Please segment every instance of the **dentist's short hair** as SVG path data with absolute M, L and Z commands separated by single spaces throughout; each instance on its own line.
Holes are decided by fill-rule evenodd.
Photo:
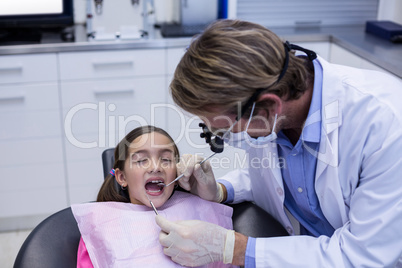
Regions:
M 192 114 L 201 115 L 208 113 L 207 107 L 219 107 L 223 112 L 236 114 L 238 104 L 244 104 L 257 89 L 266 88 L 265 92 L 273 93 L 288 100 L 299 98 L 307 88 L 308 83 L 312 82 L 313 70 L 311 62 L 304 58 L 296 57 L 293 52 L 289 52 L 289 63 L 287 71 L 279 83 L 276 83 L 284 65 L 286 55 L 283 41 L 275 34 L 263 26 L 249 22 L 237 20 L 220 20 L 213 23 L 200 35 L 195 37 L 182 58 L 176 69 L 170 88 L 173 100 L 179 106 Z

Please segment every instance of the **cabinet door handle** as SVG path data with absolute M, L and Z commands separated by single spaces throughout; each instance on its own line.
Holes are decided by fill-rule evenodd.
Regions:
M 97 61 L 93 62 L 92 63 L 94 69 L 98 69 L 117 68 L 133 68 L 131 67 L 135 64 L 134 63 L 133 61 L 103 61 L 95 62 Z
M 24 102 L 25 98 L 25 96 L 21 94 L 20 95 L 8 96 L 0 96 L 0 103 L 1 105 L 8 104 L 20 103 Z
M 322 22 L 321 20 L 305 20 L 303 21 L 295 21 L 296 28 L 297 27 L 306 27 L 319 26 L 323 23 Z
M 94 93 L 95 98 L 100 99 L 112 99 L 118 97 L 116 98 L 121 98 L 126 97 L 124 98 L 131 97 L 134 95 L 134 89 L 122 89 L 120 90 L 95 90 Z
M 15 72 L 22 73 L 23 67 L 21 66 L 11 66 L 7 67 L 0 67 L 0 73 L 8 73 Z

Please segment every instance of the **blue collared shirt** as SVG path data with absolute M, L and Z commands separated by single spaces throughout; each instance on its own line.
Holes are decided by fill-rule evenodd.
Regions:
M 301 224 L 301 234 L 305 234 L 315 236 L 324 235 L 331 236 L 334 230 L 322 213 L 314 187 L 317 159 L 315 155 L 319 148 L 321 135 L 321 115 L 322 93 L 322 67 L 316 59 L 314 65 L 315 76 L 313 94 L 307 119 L 303 128 L 302 133 L 298 141 L 294 146 L 282 132 L 279 132 L 276 141 L 278 148 L 278 155 L 285 160 L 285 165 L 281 170 L 284 184 L 285 194 L 285 200 L 284 204 L 289 211 Z M 247 245 L 245 260 L 245 268 L 255 267 L 255 258 L 256 238 L 249 238 Z M 234 190 L 230 182 L 220 180 L 226 187 L 228 193 L 226 202 L 231 203 L 234 198 Z
M 319 149 L 321 134 L 322 78 L 322 68 L 318 61 L 314 61 L 314 65 L 315 77 L 313 94 L 308 115 L 300 137 L 294 146 L 282 132 L 278 132 L 278 137 L 276 141 L 278 146 L 278 155 L 284 159 L 285 166 L 281 169 L 284 183 L 285 195 L 285 205 L 289 212 L 301 223 L 301 234 L 311 235 L 317 237 L 321 235 L 331 236 L 335 229 L 329 224 L 322 212 L 320 206 L 315 190 L 315 174 L 317 162 L 316 154 Z

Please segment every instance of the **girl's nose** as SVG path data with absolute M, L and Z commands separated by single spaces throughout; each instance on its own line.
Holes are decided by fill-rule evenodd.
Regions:
M 152 173 L 157 173 L 162 171 L 161 164 L 159 160 L 159 159 L 152 158 L 152 160 L 148 169 L 149 172 Z

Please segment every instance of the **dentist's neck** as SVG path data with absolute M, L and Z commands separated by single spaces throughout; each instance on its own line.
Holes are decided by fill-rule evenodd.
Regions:
M 299 139 L 305 122 L 307 118 L 311 103 L 313 90 L 313 86 L 312 83 L 300 98 L 296 100 L 292 100 L 284 102 L 283 106 L 285 111 L 287 111 L 286 115 L 286 119 L 282 126 L 282 131 L 288 138 L 293 145 L 295 145 Z

